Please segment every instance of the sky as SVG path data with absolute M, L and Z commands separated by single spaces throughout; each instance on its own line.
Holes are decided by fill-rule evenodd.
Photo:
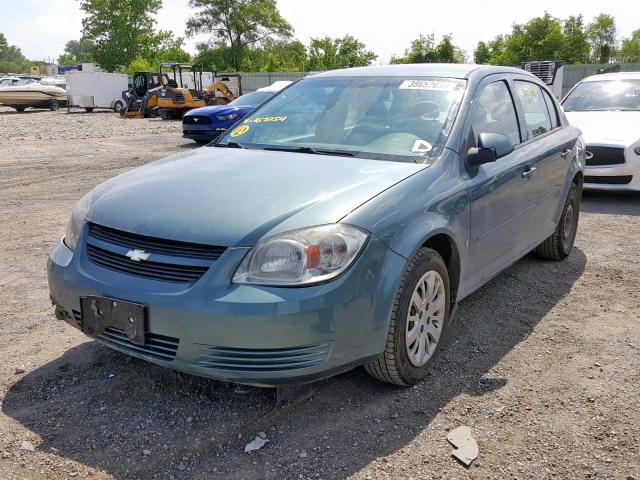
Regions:
M 277 0 L 282 15 L 294 26 L 296 37 L 307 45 L 310 38 L 327 36 L 340 37 L 349 34 L 357 38 L 378 55 L 377 63 L 387 63 L 393 54 L 402 55 L 411 42 L 421 34 L 435 34 L 437 39 L 446 34 L 452 34 L 454 42 L 466 51 L 469 61 L 478 41 L 492 39 L 495 35 L 510 33 L 512 23 L 524 23 L 533 17 L 543 15 L 545 11 L 561 19 L 573 15 L 582 14 L 588 23 L 598 13 L 608 13 L 615 17 L 618 28 L 618 38 L 629 37 L 632 31 L 640 27 L 640 17 L 633 12 L 631 0 L 610 0 L 606 2 L 590 0 L 541 0 L 533 1 L 507 0 L 454 0 L 450 2 L 428 2 L 424 0 L 393 0 L 385 2 L 377 0 Z M 80 38 L 82 14 L 77 0 L 0 0 L 0 7 L 4 5 L 0 19 L 0 32 L 4 33 L 9 43 L 19 46 L 28 58 L 36 60 L 55 59 L 61 54 L 67 41 Z M 184 37 L 185 24 L 190 12 L 187 0 L 165 0 L 157 16 L 157 27 Z M 205 38 L 196 38 L 185 41 L 186 51 L 195 52 L 195 43 Z

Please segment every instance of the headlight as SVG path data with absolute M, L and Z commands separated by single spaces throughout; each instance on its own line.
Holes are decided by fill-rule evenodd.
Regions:
M 221 121 L 231 120 L 235 119 L 238 115 L 237 113 L 231 113 L 233 114 L 221 115 L 216 115 L 216 118 Z
M 257 244 L 245 257 L 233 278 L 234 283 L 280 286 L 299 286 L 319 283 L 335 278 L 349 267 L 363 247 L 368 237 L 367 233 L 355 227 L 339 224 L 327 225 L 291 231 L 268 238 Z
M 75 250 L 75 248 L 83 227 L 85 218 L 89 209 L 93 192 L 91 191 L 82 197 L 74 207 L 67 228 L 64 239 L 64 243 L 72 250 Z

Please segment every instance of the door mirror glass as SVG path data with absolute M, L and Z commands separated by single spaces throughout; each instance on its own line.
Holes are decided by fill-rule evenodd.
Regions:
M 510 138 L 506 135 L 495 133 L 481 133 L 478 137 L 477 143 L 478 147 L 470 148 L 467 153 L 467 163 L 469 167 L 477 167 L 483 164 L 494 162 L 498 159 L 507 155 L 514 151 L 514 145 Z

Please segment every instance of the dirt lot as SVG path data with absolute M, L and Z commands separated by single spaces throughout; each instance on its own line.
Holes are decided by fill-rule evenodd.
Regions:
M 411 389 L 398 389 L 373 381 L 360 368 L 322 383 L 317 394 L 306 402 L 274 408 L 275 391 L 235 386 L 180 374 L 126 357 L 92 341 L 54 318 L 46 285 L 45 262 L 50 248 L 62 236 L 72 204 L 94 185 L 121 172 L 168 154 L 195 147 L 180 137 L 180 123 L 157 120 L 122 120 L 112 113 L 74 114 L 42 112 L 19 114 L 0 108 L 0 298 L 0 479 L 62 478 L 171 479 L 436 479 L 640 479 L 640 195 L 585 194 L 576 248 L 568 260 L 557 264 L 526 257 L 462 303 L 447 346 L 430 379 Z M 446 432 L 460 425 L 470 425 L 481 449 L 479 459 L 468 470 L 451 458 Z M 246 455 L 242 449 L 260 431 L 270 440 L 263 449 Z

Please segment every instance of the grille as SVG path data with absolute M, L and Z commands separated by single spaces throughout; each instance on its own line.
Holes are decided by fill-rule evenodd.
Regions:
M 176 92 L 174 94 L 174 101 L 177 103 L 184 103 L 185 101 L 184 95 L 182 93 Z
M 188 125 L 208 125 L 212 124 L 212 119 L 209 117 L 201 115 L 189 115 L 183 117 L 183 124 Z
M 260 372 L 291 370 L 306 368 L 318 365 L 325 361 L 330 351 L 330 344 L 323 344 L 293 348 L 265 349 L 250 349 L 209 346 L 205 348 L 196 366 L 200 367 L 231 371 Z
M 89 226 L 89 236 L 113 244 L 128 248 L 135 248 L 142 249 L 149 253 L 165 254 L 183 257 L 217 260 L 227 248 L 223 247 L 161 239 L 130 233 L 91 223 Z
M 119 329 L 108 327 L 103 334 L 96 338 L 108 344 L 119 347 L 121 349 L 133 354 L 137 354 L 165 361 L 171 361 L 175 358 L 179 344 L 179 340 L 175 338 L 157 334 L 150 333 L 146 333 L 145 344 L 144 346 L 134 344 L 129 341 L 125 332 Z
M 533 62 L 529 63 L 524 63 L 523 66 L 524 70 L 529 72 L 541 79 L 546 85 L 550 85 L 553 82 L 555 74 L 556 64 L 555 62 Z
M 593 146 L 588 145 L 586 150 L 592 154 L 592 158 L 588 158 L 586 161 L 586 166 L 597 166 L 610 165 L 625 164 L 624 148 L 613 147 Z
M 209 267 L 171 264 L 150 261 L 138 262 L 134 262 L 124 255 L 119 254 L 88 244 L 87 245 L 87 252 L 89 257 L 92 262 L 105 268 L 136 276 L 157 280 L 182 283 L 184 282 L 189 283 L 197 281 L 208 269 Z
M 222 247 L 160 239 L 121 231 L 90 223 L 86 249 L 89 259 L 95 264 L 108 269 L 135 276 L 161 281 L 180 283 L 192 283 L 196 281 L 207 271 L 226 249 Z M 139 249 L 153 256 L 150 260 L 139 262 L 133 261 L 125 255 L 130 249 Z
M 631 175 L 623 176 L 590 176 L 586 175 L 584 179 L 584 183 L 599 184 L 605 184 L 620 185 L 629 184 L 633 178 Z
M 97 337 L 100 340 L 107 344 L 115 346 L 130 353 L 142 355 L 160 360 L 171 361 L 175 359 L 179 344 L 179 339 L 167 336 L 147 332 L 145 335 L 145 346 L 136 345 L 130 342 L 125 332 L 116 328 L 108 327 L 103 334 Z M 81 313 L 76 310 L 72 310 L 73 316 L 79 327 L 82 323 Z

